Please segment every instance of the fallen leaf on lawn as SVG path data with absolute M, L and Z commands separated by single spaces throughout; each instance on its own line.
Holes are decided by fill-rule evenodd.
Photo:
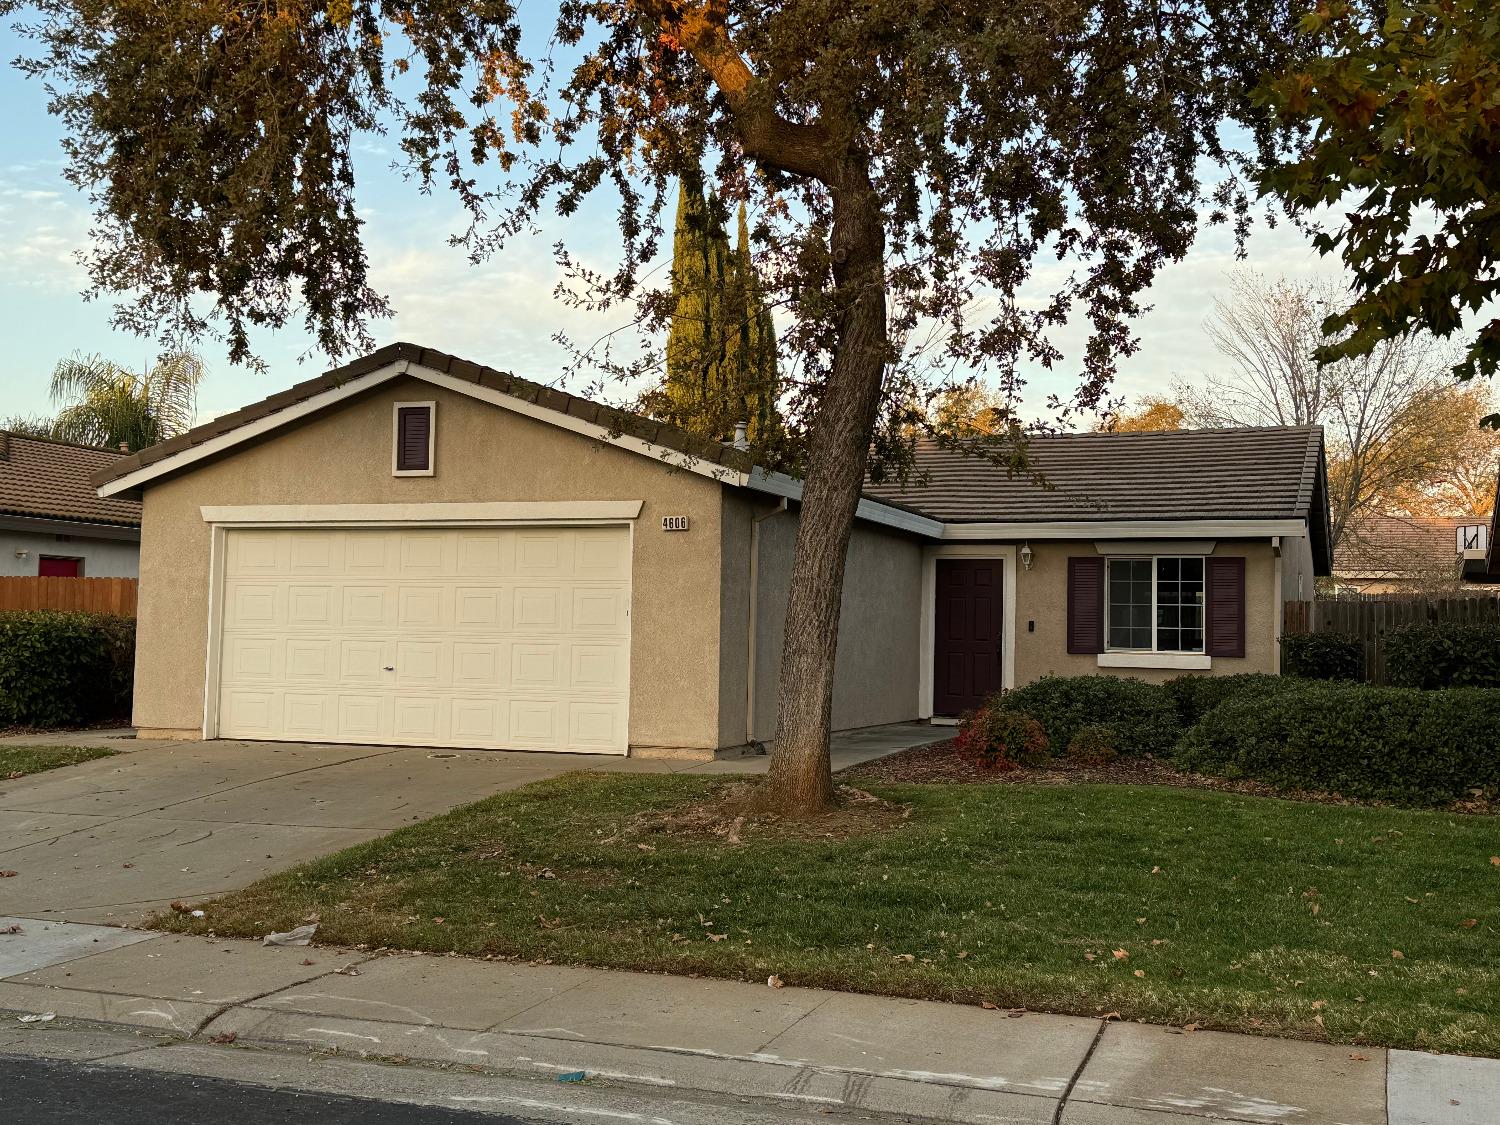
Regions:
M 779 989 L 785 986 L 779 975 L 773 974 L 767 978 L 767 985 L 774 989 Z
M 1087 952 L 1083 954 L 1084 959 L 1089 962 L 1092 962 L 1096 960 L 1096 954 L 1091 952 Z
M 1394 959 L 1404 959 L 1404 953 L 1400 950 L 1391 950 L 1391 957 Z
M 1117 1020 L 1121 1019 L 1121 1014 L 1117 1011 L 1113 1011 L 1106 1013 L 1101 1017 L 1104 1021 Z
M 313 912 L 301 919 L 305 923 L 316 923 L 320 922 L 320 914 L 317 912 Z
M 915 956 L 908 953 L 895 955 L 893 959 L 897 961 L 910 963 L 915 961 Z
M 637 844 L 637 849 L 647 852 L 653 852 L 657 849 L 652 845 L 643 842 Z
M 1183 1033 L 1192 1033 L 1199 1029 L 1200 1025 L 1195 1022 L 1183 1026 L 1181 1029 Z
M 1311 1007 L 1315 1010 L 1320 1010 L 1328 1005 L 1326 1000 L 1317 1000 L 1312 1002 Z
M 988 1000 L 982 1000 L 980 1003 L 981 1009 L 994 1011 L 999 1009 L 998 1005 Z
M 192 908 L 184 902 L 180 900 L 175 900 L 170 903 L 170 909 L 175 912 L 184 913 L 190 912 Z
M 1144 978 L 1146 974 L 1145 970 L 1141 969 L 1134 970 L 1134 975 L 1139 978 Z
M 1162 869 L 1158 866 L 1153 866 L 1150 873 L 1154 875 L 1162 873 Z
M 1158 939 L 1160 938 L 1151 940 L 1152 946 L 1159 946 L 1167 943 L 1167 939 Z
M 237 1038 L 237 1033 L 233 1031 L 229 1031 L 210 1036 L 208 1041 L 214 1044 L 226 1045 L 234 1043 Z
M 1135 920 L 1138 925 L 1144 925 L 1147 921 L 1147 917 L 1137 917 Z
M 442 924 L 445 922 L 445 918 L 442 916 L 436 916 L 432 918 L 432 922 L 436 924 Z
M 1313 1021 L 1320 1026 L 1325 1026 L 1323 1016 L 1320 1014 L 1313 1017 Z
M 1124 949 L 1116 949 L 1112 951 L 1113 957 L 1117 960 L 1121 960 L 1128 959 L 1129 955 L 1128 951 Z
M 1455 995 L 1467 995 L 1469 990 L 1464 987 L 1460 987 L 1455 990 Z
M 1492 856 L 1489 861 L 1491 865 L 1495 866 L 1500 867 L 1500 856 Z
M 544 929 L 554 929 L 562 925 L 562 920 L 560 916 L 549 920 L 543 915 L 538 916 L 540 926 Z
M 1478 925 L 1478 920 L 1473 918 L 1465 919 L 1460 922 L 1460 927 L 1471 929 Z
M 708 933 L 707 936 L 710 941 L 717 942 L 727 939 L 728 933 L 718 934 Z
M 1351 1061 L 1362 1062 L 1370 1061 L 1369 1057 L 1361 1054 L 1353 1053 L 1348 1056 Z

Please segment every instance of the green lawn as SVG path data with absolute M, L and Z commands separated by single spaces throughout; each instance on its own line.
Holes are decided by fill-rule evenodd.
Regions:
M 915 807 L 901 827 L 842 840 L 719 841 L 646 836 L 609 840 L 635 813 L 703 798 L 719 782 L 701 779 L 574 774 L 494 797 L 276 876 L 208 905 L 206 920 L 173 913 L 156 920 L 164 928 L 254 936 L 321 914 L 318 941 L 505 956 L 752 979 L 775 973 L 791 984 L 1145 1020 L 1500 1056 L 1500 840 L 1500 819 L 1427 812 L 1313 805 L 1210 792 L 1140 786 L 913 785 L 877 787 L 876 792 Z
M 60 746 L 0 746 L 0 781 L 111 756 L 116 753 L 113 749 Z

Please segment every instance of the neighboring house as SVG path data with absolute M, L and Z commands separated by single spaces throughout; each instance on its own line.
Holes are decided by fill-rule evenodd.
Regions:
M 90 479 L 126 459 L 122 453 L 0 431 L 0 576 L 136 577 L 138 566 L 141 504 L 135 500 L 117 497 L 101 498 Z
M 102 496 L 144 498 L 135 724 L 147 735 L 564 750 L 701 757 L 773 736 L 777 674 L 801 483 L 756 469 L 741 451 L 431 350 L 400 343 L 124 460 L 96 477 Z M 1321 431 L 1306 428 L 1062 436 L 1037 439 L 1032 451 L 1052 491 L 984 462 L 923 448 L 923 486 L 870 488 L 849 548 L 833 707 L 835 729 L 958 714 L 997 690 L 1053 673 L 1114 672 L 1152 678 L 1276 670 L 1283 600 L 1311 597 L 1314 576 L 1328 573 L 1328 524 Z
M 1500 541 L 1500 480 L 1497 480 L 1497 500 L 1482 542 L 1465 551 L 1463 566 L 1463 578 L 1466 583 L 1489 584 L 1500 584 Z
M 1334 554 L 1333 574 L 1336 589 L 1367 594 L 1435 593 L 1458 590 L 1466 558 L 1475 552 L 1483 555 L 1489 530 L 1488 520 L 1474 517 L 1433 517 L 1378 515 L 1363 515 L 1350 523 Z

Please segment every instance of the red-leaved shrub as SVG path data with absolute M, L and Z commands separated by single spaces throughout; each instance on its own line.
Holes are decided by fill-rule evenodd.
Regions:
M 998 772 L 1013 770 L 1022 766 L 1036 766 L 1048 760 L 1048 739 L 1040 723 L 1025 713 L 985 707 L 964 716 L 954 742 L 959 754 L 984 769 Z

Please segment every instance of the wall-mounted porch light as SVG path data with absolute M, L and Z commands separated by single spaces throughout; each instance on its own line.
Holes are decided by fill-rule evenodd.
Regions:
M 1033 563 L 1033 551 L 1028 542 L 1023 544 L 1019 553 L 1021 562 L 1025 570 L 1030 571 Z

